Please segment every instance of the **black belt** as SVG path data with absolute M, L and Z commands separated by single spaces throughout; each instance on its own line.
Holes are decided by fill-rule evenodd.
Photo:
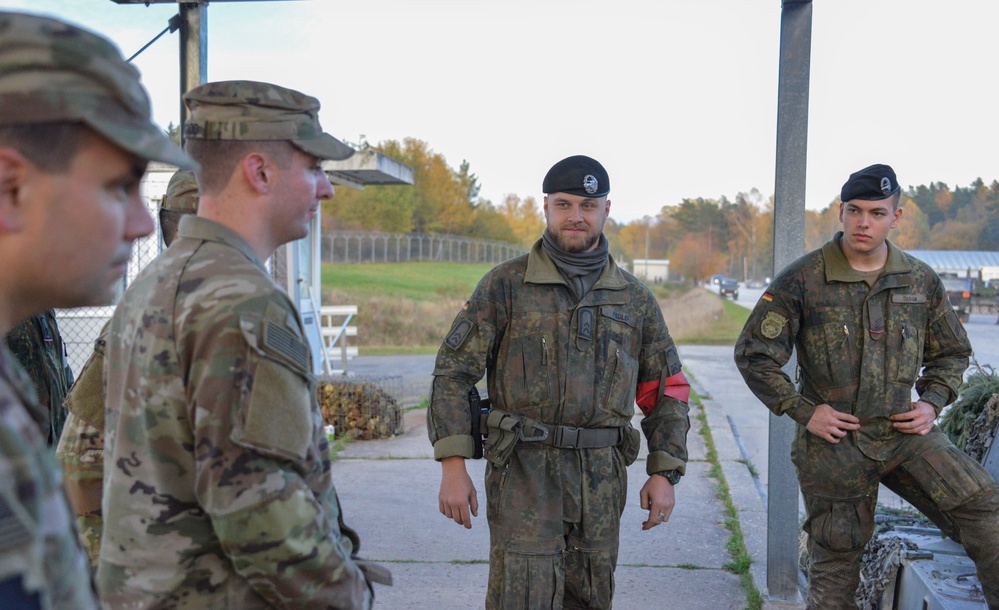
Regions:
M 525 419 L 520 435 L 520 442 L 538 442 L 558 448 L 571 449 L 587 449 L 617 446 L 625 436 L 623 427 L 607 428 L 582 428 L 559 425 L 555 426 L 540 423 Z

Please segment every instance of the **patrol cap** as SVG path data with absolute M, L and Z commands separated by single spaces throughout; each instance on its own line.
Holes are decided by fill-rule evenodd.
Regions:
M 81 122 L 123 149 L 144 159 L 165 162 L 182 168 L 193 169 L 198 165 L 152 122 L 149 97 L 140 82 L 139 72 L 124 60 L 116 47 L 107 39 L 86 30 L 51 18 L 3 10 L 0 14 L 0 125 L 8 126 L 60 122 Z
M 318 119 L 320 104 L 316 98 L 273 84 L 251 81 L 221 81 L 203 84 L 186 93 L 183 98 L 190 112 L 190 120 L 185 124 L 184 133 L 186 138 L 212 140 L 288 141 L 301 150 L 319 159 L 342 160 L 351 156 L 355 150 L 323 131 Z
M 566 158 L 556 163 L 547 173 L 543 182 L 543 193 L 548 194 L 560 192 L 586 197 L 599 197 L 609 194 L 610 184 L 608 174 L 602 165 L 594 159 L 583 155 L 574 155 Z
M 161 200 L 160 208 L 164 210 L 170 210 L 182 213 L 197 213 L 199 198 L 197 181 L 193 172 L 182 170 L 175 173 L 169 181 L 165 195 Z
M 841 203 L 856 199 L 863 200 L 882 200 L 895 194 L 899 189 L 895 172 L 890 166 L 882 164 L 874 164 L 851 174 L 841 190 L 840 197 Z

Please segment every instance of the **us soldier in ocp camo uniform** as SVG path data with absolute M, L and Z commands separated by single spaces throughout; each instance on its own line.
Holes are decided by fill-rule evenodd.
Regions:
M 769 286 L 749 318 L 737 342 L 734 359 L 752 392 L 776 414 L 787 414 L 798 423 L 791 457 L 796 467 L 808 514 L 805 524 L 811 558 L 808 606 L 815 610 L 854 608 L 861 554 L 873 531 L 879 481 L 915 506 L 961 543 L 975 562 L 990 608 L 999 608 L 999 486 L 984 468 L 953 445 L 933 423 L 942 408 L 955 399 L 971 350 L 965 331 L 951 306 L 938 276 L 925 264 L 885 240 L 901 218 L 899 186 L 894 171 L 886 165 L 874 165 L 852 174 L 841 190 L 840 218 L 844 228 L 833 240 L 789 265 Z M 781 368 L 796 347 L 801 383 L 797 389 Z M 913 384 L 920 399 L 911 401 Z
M 178 240 L 141 272 L 125 294 L 112 319 L 105 361 L 107 396 L 103 539 L 97 576 L 103 601 L 110 607 L 233 608 L 370 608 L 374 596 L 370 580 L 388 581 L 385 570 L 356 559 L 359 543 L 355 532 L 345 527 L 331 476 L 331 460 L 302 322 L 291 299 L 269 276 L 263 262 L 283 244 L 306 236 L 320 201 L 334 195 L 320 161 L 346 158 L 354 151 L 321 130 L 317 99 L 271 84 L 243 80 L 203 84 L 183 96 L 191 115 L 185 127 L 188 151 L 200 162 L 198 215 L 181 218 Z
M 149 159 L 194 168 L 194 163 L 151 122 L 149 101 L 137 72 L 105 38 L 56 20 L 18 13 L 0 12 L 0 262 L 0 338 L 20 321 L 47 309 L 108 304 L 123 274 L 134 239 L 150 234 L 154 225 L 139 195 L 139 184 Z M 0 606 L 5 608 L 90 609 L 98 607 L 85 554 L 79 546 L 51 447 L 29 414 L 30 406 L 38 407 L 36 394 L 29 379 L 0 341 Z
M 55 313 L 51 308 L 16 325 L 7 335 L 7 345 L 11 352 L 31 378 L 38 395 L 39 409 L 33 410 L 32 414 L 46 439 L 48 445 L 56 445 L 67 417 L 62 404 L 73 381 L 73 375 L 67 361 L 65 346 L 58 327 Z
M 85 364 L 76 383 L 71 388 L 65 402 L 68 414 L 63 432 L 56 450 L 56 456 L 63 468 L 64 474 L 63 482 L 70 505 L 77 517 L 77 526 L 82 544 L 95 568 L 98 561 L 103 520 L 101 509 L 102 489 L 104 478 L 104 426 L 105 394 L 103 384 L 104 360 L 109 322 L 104 325 L 95 341 L 93 353 Z M 180 217 L 196 213 L 198 200 L 197 183 L 192 171 L 178 171 L 171 178 L 159 209 L 160 232 L 165 245 L 169 246 L 175 238 Z
M 636 402 L 645 415 L 642 424 L 650 449 L 646 469 L 650 477 L 640 491 L 641 508 L 650 510 L 645 530 L 667 521 L 675 503 L 674 486 L 685 471 L 689 388 L 658 304 L 646 286 L 615 264 L 602 231 L 610 210 L 608 175 L 596 160 L 579 155 L 556 162 L 544 179 L 546 231 L 529 253 L 495 267 L 480 282 L 438 352 L 428 414 L 428 428 L 436 459 L 442 462 L 440 511 L 468 529 L 478 510 L 477 494 L 464 465 L 475 453 L 468 394 L 485 373 L 493 409 L 488 418 L 486 489 L 490 535 L 490 569 L 486 608 L 611 608 L 621 515 L 627 498 L 627 466 L 637 458 L 641 434 L 631 426 Z

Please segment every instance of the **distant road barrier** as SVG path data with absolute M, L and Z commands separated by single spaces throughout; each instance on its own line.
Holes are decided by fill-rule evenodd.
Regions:
M 321 237 L 321 262 L 334 263 L 397 262 L 424 261 L 479 263 L 496 264 L 526 253 L 528 249 L 521 246 L 493 240 L 460 236 L 421 233 L 399 234 L 377 232 L 334 231 L 323 233 Z

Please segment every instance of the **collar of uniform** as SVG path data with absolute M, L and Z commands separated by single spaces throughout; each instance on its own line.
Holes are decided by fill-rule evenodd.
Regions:
M 525 283 L 546 284 L 559 284 L 566 285 L 565 280 L 558 271 L 554 262 L 544 250 L 541 239 L 537 239 L 528 255 L 527 268 L 524 279 Z M 612 256 L 608 253 L 608 260 L 593 288 L 612 289 L 620 289 L 627 286 L 627 282 Z
M 853 282 L 864 281 L 853 270 L 842 251 L 839 241 L 844 232 L 837 232 L 836 235 L 822 246 L 822 252 L 825 270 L 825 278 L 827 283 L 835 281 L 844 282 Z
M 843 232 L 841 231 L 836 233 L 833 239 L 825 243 L 822 248 L 822 253 L 825 264 L 826 281 L 854 282 L 863 281 L 853 270 L 842 251 L 840 244 Z M 882 277 L 887 275 L 907 273 L 911 271 L 911 267 L 904 254 L 897 246 L 886 240 L 888 251 L 885 267 L 882 272 Z
M 240 236 L 229 228 L 208 219 L 192 215 L 186 215 L 180 219 L 178 230 L 178 238 L 186 238 L 223 243 L 239 250 L 249 259 L 262 269 L 266 270 L 264 263 L 249 244 Z
M 885 268 L 883 274 L 885 275 L 892 274 L 907 273 L 913 270 L 903 251 L 896 246 L 890 241 L 886 240 L 888 248 L 888 255 Z

